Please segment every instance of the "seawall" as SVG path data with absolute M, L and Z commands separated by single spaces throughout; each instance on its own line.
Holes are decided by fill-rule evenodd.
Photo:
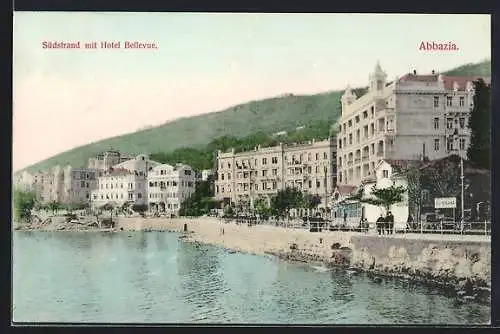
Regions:
M 165 219 L 119 218 L 117 227 L 126 230 L 166 230 L 183 232 L 185 224 L 188 230 L 183 237 L 188 241 L 218 245 L 229 249 L 262 255 L 271 254 L 286 260 L 306 262 L 320 262 L 330 266 L 339 266 L 380 275 L 401 277 L 412 280 L 429 282 L 452 288 L 461 295 L 482 299 L 489 299 L 491 284 L 491 240 L 489 236 L 422 235 L 416 234 L 382 236 L 352 232 L 328 231 L 317 233 L 312 233 L 305 229 L 289 229 L 266 225 L 248 226 L 222 222 L 213 218 L 204 217 L 192 219 Z

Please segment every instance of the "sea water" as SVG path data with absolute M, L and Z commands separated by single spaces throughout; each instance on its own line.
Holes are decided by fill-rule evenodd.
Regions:
M 267 324 L 487 324 L 490 318 L 490 306 L 470 301 L 462 301 L 435 288 L 396 279 L 375 279 L 366 275 L 344 270 L 327 270 L 322 266 L 290 263 L 273 258 L 228 251 L 219 247 L 183 242 L 176 233 L 160 232 L 124 232 L 110 233 L 88 232 L 28 232 L 14 231 L 13 236 L 13 322 L 125 323 L 219 323 L 240 324 L 244 323 Z

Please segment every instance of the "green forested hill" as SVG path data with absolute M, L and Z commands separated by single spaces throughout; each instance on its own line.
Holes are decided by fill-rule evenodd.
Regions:
M 232 107 L 225 110 L 192 117 L 179 119 L 148 129 L 103 140 L 98 142 L 75 148 L 38 163 L 27 168 L 28 171 L 44 170 L 57 164 L 70 164 L 75 167 L 82 167 L 86 166 L 88 158 L 99 152 L 113 148 L 129 154 L 148 153 L 156 153 L 155 158 L 173 163 L 172 159 L 191 161 L 183 156 L 189 151 L 205 151 L 220 147 L 218 138 L 225 137 L 229 143 L 235 144 L 234 139 L 250 136 L 241 142 L 235 143 L 243 147 L 269 143 L 271 139 L 267 135 L 282 131 L 292 131 L 303 125 L 305 129 L 289 136 L 288 139 L 309 140 L 312 136 L 319 137 L 326 137 L 330 126 L 336 121 L 340 113 L 340 97 L 343 91 L 335 91 L 303 96 L 289 94 L 263 100 L 253 101 Z M 445 73 L 452 75 L 482 75 L 489 76 L 491 71 L 491 62 L 487 60 L 479 63 L 462 65 Z M 201 168 L 207 166 L 210 162 L 199 162 L 194 164 Z M 357 96 L 365 89 L 359 89 Z M 287 141 L 287 137 L 282 140 Z

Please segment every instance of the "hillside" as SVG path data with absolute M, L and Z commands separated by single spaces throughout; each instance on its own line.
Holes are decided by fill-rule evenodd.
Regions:
M 336 121 L 340 114 L 340 97 L 343 91 L 334 91 L 319 94 L 302 96 L 289 94 L 267 99 L 249 102 L 220 111 L 198 116 L 174 120 L 150 129 L 146 129 L 133 133 L 107 139 L 72 149 L 26 168 L 29 171 L 43 170 L 58 164 L 70 164 L 75 167 L 82 167 L 86 166 L 88 158 L 99 152 L 113 148 L 129 154 L 171 152 L 180 148 L 191 148 L 204 149 L 210 141 L 223 136 L 241 138 L 257 133 L 271 134 L 280 131 L 291 131 L 302 125 L 308 128 L 324 123 L 329 126 Z M 487 60 L 482 62 L 464 65 L 443 73 L 451 75 L 491 75 L 491 61 Z M 365 89 L 359 89 L 358 96 Z

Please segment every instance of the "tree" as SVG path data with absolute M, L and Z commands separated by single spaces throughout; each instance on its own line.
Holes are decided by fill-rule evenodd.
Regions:
M 146 204 L 133 204 L 132 206 L 132 210 L 141 214 L 142 215 L 146 212 L 148 208 Z
M 267 216 L 269 216 L 271 212 L 270 208 L 267 203 L 267 200 L 261 196 L 254 201 L 254 211 L 265 219 L 267 219 Z
M 282 217 L 289 217 L 289 213 L 290 209 L 300 207 L 303 202 L 302 197 L 302 192 L 295 188 L 288 187 L 280 191 L 272 198 L 271 203 L 271 207 L 275 215 Z
M 419 217 L 422 198 L 421 193 L 422 188 L 421 185 L 421 162 L 416 160 L 414 161 L 408 161 L 407 165 L 401 169 L 400 174 L 405 180 L 407 184 L 408 200 L 409 213 L 415 217 Z
M 49 210 L 51 210 L 53 215 L 55 215 L 57 211 L 59 211 L 61 208 L 62 207 L 61 204 L 55 201 L 51 201 L 48 205 Z
M 13 198 L 14 216 L 17 219 L 24 221 L 28 221 L 31 216 L 31 212 L 35 205 L 35 198 L 36 198 L 35 194 L 31 192 L 27 192 L 20 190 L 14 190 Z
M 405 187 L 401 186 L 391 185 L 390 187 L 384 188 L 377 188 L 375 185 L 372 189 L 371 194 L 372 196 L 365 198 L 361 198 L 360 202 L 382 207 L 386 213 L 390 210 L 391 206 L 395 204 L 403 201 L 403 194 L 407 191 Z
M 230 216 L 234 215 L 234 211 L 232 207 L 233 206 L 228 205 L 226 207 L 225 205 L 224 211 L 224 215 L 226 216 Z
M 475 90 L 475 94 L 473 100 L 475 104 L 470 116 L 469 127 L 471 130 L 471 141 L 467 153 L 468 159 L 478 167 L 490 170 L 491 168 L 490 162 L 491 148 L 491 85 L 486 85 L 482 78 L 474 82 Z
M 210 211 L 216 207 L 217 202 L 213 199 L 212 190 L 212 180 L 211 179 L 204 181 L 200 181 L 196 183 L 195 192 L 189 196 L 186 200 L 182 202 L 180 206 L 179 215 L 184 216 L 199 216 L 210 213 Z
M 116 206 L 116 203 L 112 202 L 109 202 L 100 207 L 102 208 L 101 209 L 105 211 L 109 211 L 111 215 L 110 219 L 111 219 L 112 222 L 113 214 L 113 212 Z

